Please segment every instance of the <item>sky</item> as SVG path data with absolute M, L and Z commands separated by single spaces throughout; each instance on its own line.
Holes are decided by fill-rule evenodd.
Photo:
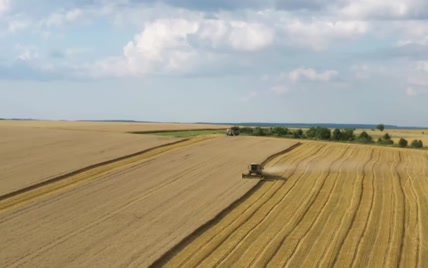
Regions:
M 428 126 L 428 0 L 397 0 L 383 1 L 361 0 L 221 0 L 214 1 L 198 0 L 0 0 L 0 118 L 25 118 L 61 120 L 130 120 L 176 122 L 242 122 L 343 123 L 393 124 L 403 126 Z

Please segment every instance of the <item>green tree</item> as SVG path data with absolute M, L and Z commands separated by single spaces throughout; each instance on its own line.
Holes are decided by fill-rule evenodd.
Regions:
M 293 132 L 293 137 L 296 138 L 302 138 L 303 136 L 303 131 L 302 129 L 298 129 L 294 131 Z
M 414 140 L 412 141 L 410 146 L 414 148 L 422 148 L 423 146 L 423 142 L 420 140 Z
M 402 138 L 400 138 L 399 143 L 398 141 L 399 146 L 405 148 L 403 147 L 407 147 L 408 143 L 408 141 L 406 139 Z
M 263 129 L 260 127 L 256 127 L 254 130 L 253 134 L 257 136 L 264 136 L 266 135 L 264 129 Z
M 245 134 L 252 135 L 254 130 L 253 128 L 249 127 L 242 127 L 240 130 L 240 132 Z
M 382 138 L 384 140 L 390 140 L 391 138 L 391 136 L 387 133 L 385 133 Z
M 369 143 L 373 141 L 371 136 L 365 131 L 363 131 L 363 133 L 362 131 L 358 137 L 358 141 L 364 143 Z
M 355 129 L 349 128 L 348 129 L 344 129 L 342 132 L 342 140 L 345 141 L 351 141 L 355 140 L 355 135 L 354 133 Z
M 275 135 L 280 136 L 285 136 L 287 135 L 289 131 L 288 128 L 284 127 L 275 127 L 272 129 L 272 133 Z
M 380 130 L 382 133 L 385 127 L 384 124 L 378 124 L 376 127 L 376 129 Z
M 338 141 L 342 140 L 342 133 L 340 129 L 336 128 L 333 132 L 332 137 L 332 139 Z

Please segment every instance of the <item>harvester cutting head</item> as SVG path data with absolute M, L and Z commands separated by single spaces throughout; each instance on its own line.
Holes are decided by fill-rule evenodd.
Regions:
M 244 173 L 242 174 L 242 178 L 249 178 L 264 179 L 263 168 L 263 166 L 259 164 L 255 163 L 251 163 L 248 167 L 248 173 Z

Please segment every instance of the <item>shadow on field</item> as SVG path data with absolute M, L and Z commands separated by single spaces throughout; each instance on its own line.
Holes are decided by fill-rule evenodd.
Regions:
M 265 178 L 261 180 L 262 182 L 265 181 L 284 181 L 284 183 L 287 179 L 287 178 L 282 176 L 276 175 L 265 175 Z

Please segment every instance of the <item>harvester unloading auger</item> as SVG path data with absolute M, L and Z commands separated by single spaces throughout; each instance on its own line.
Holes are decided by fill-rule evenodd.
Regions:
M 248 167 L 248 172 L 242 174 L 242 178 L 248 178 L 263 179 L 265 178 L 265 174 L 263 172 L 264 167 L 260 164 L 255 163 L 251 163 Z

